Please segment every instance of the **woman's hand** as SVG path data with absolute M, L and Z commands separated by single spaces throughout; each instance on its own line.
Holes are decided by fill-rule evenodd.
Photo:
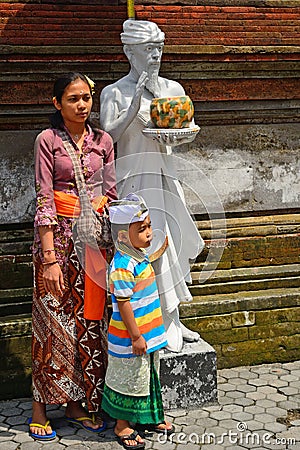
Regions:
M 133 354 L 141 356 L 142 355 L 146 353 L 147 347 L 146 341 L 142 335 L 140 335 L 140 337 L 133 341 L 132 342 L 132 348 Z
M 65 289 L 64 283 L 63 276 L 62 272 L 58 263 L 54 263 L 56 264 L 48 264 L 44 265 L 43 279 L 45 290 L 50 293 L 55 297 L 60 297 L 62 296 Z

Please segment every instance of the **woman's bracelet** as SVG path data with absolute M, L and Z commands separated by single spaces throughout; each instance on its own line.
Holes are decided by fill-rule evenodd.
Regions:
M 138 340 L 142 335 L 141 334 L 137 337 L 133 338 L 131 338 L 132 342 L 134 342 Z
M 45 266 L 50 266 L 55 264 L 59 262 L 56 260 L 51 262 L 46 262 L 42 263 L 44 267 Z
M 56 252 L 55 251 L 54 249 L 47 249 L 42 251 L 43 254 L 47 254 L 49 256 L 52 252 Z

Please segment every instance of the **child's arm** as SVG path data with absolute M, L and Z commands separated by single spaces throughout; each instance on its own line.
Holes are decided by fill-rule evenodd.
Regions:
M 140 332 L 135 320 L 132 308 L 129 299 L 124 301 L 118 301 L 118 305 L 121 316 L 124 323 L 132 340 L 132 349 L 134 354 L 138 355 L 142 355 L 146 353 L 147 347 L 146 341 Z

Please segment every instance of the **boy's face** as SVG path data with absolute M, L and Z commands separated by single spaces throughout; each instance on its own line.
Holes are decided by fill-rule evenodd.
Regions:
M 150 246 L 152 238 L 152 230 L 150 216 L 148 215 L 144 220 L 143 222 L 137 222 L 130 224 L 129 229 L 129 236 L 130 244 L 135 248 L 146 248 Z

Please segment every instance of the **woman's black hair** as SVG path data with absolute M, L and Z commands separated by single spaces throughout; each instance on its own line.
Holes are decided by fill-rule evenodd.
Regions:
M 55 81 L 53 91 L 53 95 L 59 103 L 61 103 L 62 97 L 68 85 L 78 79 L 80 79 L 86 83 L 89 87 L 91 95 L 93 94 L 91 85 L 85 75 L 81 73 L 77 72 L 70 72 L 65 74 L 60 77 Z M 64 123 L 62 115 L 60 110 L 57 110 L 50 118 L 50 123 L 53 128 L 63 129 Z M 88 118 L 86 121 L 86 124 L 90 125 L 96 133 L 101 133 L 100 130 L 95 129 Z

